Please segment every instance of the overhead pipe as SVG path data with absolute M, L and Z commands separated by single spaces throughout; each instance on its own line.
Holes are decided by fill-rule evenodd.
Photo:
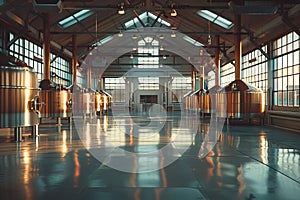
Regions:
M 50 80 L 50 17 L 49 13 L 44 13 L 44 18 L 43 29 L 44 29 L 43 33 L 44 41 L 43 45 L 44 55 L 44 79 L 46 80 Z
M 234 57 L 235 55 L 235 80 L 240 80 L 241 78 L 241 66 L 242 48 L 242 44 L 240 32 L 241 30 L 241 15 L 235 15 L 234 20 L 234 38 L 235 52 Z

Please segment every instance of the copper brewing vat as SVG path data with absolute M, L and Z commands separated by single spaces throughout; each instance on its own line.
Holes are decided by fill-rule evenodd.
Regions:
M 240 80 L 235 80 L 226 86 L 218 92 L 217 97 L 218 102 L 217 111 L 219 117 L 236 118 L 241 118 L 248 119 L 256 117 L 263 113 L 265 108 L 264 107 L 263 93 L 261 90 L 254 87 Z
M 102 103 L 100 91 L 96 91 L 95 94 L 95 111 L 97 116 L 100 116 L 101 114 L 101 105 Z
M 97 116 L 100 116 L 102 112 L 102 114 L 103 114 L 107 113 L 110 108 L 111 102 L 111 95 L 106 92 L 102 90 L 98 91 L 98 89 L 95 94 L 95 111 Z
M 190 97 L 190 110 L 194 112 L 203 112 L 204 106 L 205 106 L 204 104 L 205 102 L 204 95 L 206 92 L 206 90 L 202 89 L 198 89 L 200 90 L 197 90 L 191 93 L 189 99 Z
M 190 91 L 184 95 L 182 101 L 183 107 L 185 111 L 189 111 L 191 107 L 191 101 L 190 96 L 193 92 L 194 91 Z
M 0 128 L 14 128 L 28 126 L 33 126 L 38 124 L 38 117 L 37 113 L 39 108 L 38 103 L 39 103 L 37 82 L 37 78 L 36 73 L 32 72 L 32 68 L 28 66 L 23 62 L 11 57 L 9 57 L 1 53 L 0 56 Z
M 218 106 L 217 96 L 218 90 L 219 92 L 222 88 L 218 85 L 216 85 L 214 86 L 208 90 L 206 92 L 204 95 L 204 105 L 203 110 L 204 114 L 209 114 L 216 113 L 216 110 Z
M 71 112 L 70 101 L 71 95 L 70 90 L 49 80 L 42 80 L 40 83 L 39 87 L 41 88 L 39 95 L 42 103 L 43 101 L 43 105 L 41 107 L 41 117 L 44 118 L 51 118 L 49 117 L 58 118 L 65 118 L 70 117 Z
M 110 108 L 111 104 L 111 97 L 112 99 L 111 95 L 106 92 L 102 90 L 101 93 L 101 106 L 103 114 L 107 113 Z

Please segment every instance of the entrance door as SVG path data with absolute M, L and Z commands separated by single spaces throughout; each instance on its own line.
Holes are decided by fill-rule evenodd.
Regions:
M 140 95 L 140 103 L 143 104 L 157 104 L 158 100 L 158 96 L 156 95 Z

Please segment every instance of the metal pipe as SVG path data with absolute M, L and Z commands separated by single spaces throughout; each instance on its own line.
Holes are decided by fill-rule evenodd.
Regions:
M 219 48 L 216 48 L 215 51 L 215 85 L 219 86 L 220 84 L 220 52 Z M 215 37 L 215 42 L 216 44 L 214 45 L 219 46 L 220 44 L 220 37 L 221 36 L 217 35 Z
M 57 125 L 59 126 L 63 125 L 61 123 L 61 117 L 57 117 Z
M 240 80 L 241 78 L 241 64 L 242 48 L 242 44 L 240 32 L 241 30 L 241 15 L 235 15 L 234 22 L 234 36 L 235 54 L 235 80 Z
M 50 17 L 49 13 L 45 13 L 44 16 L 44 20 L 43 24 L 44 32 L 43 34 L 44 38 L 43 48 L 44 52 L 44 79 L 49 80 L 50 80 L 50 45 Z
M 73 48 L 72 55 L 72 76 L 73 74 L 72 79 L 73 85 L 76 85 L 77 68 L 77 35 L 72 35 L 72 44 Z
M 39 136 L 38 125 L 38 124 L 34 125 L 32 127 L 32 136 L 33 138 Z

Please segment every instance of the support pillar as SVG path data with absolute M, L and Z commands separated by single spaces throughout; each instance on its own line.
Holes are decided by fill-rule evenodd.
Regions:
M 72 82 L 74 86 L 78 83 L 76 83 L 77 69 L 77 35 L 72 35 L 72 44 L 73 48 L 72 55 Z
M 102 92 L 103 88 L 103 77 L 101 75 L 99 79 L 100 85 L 100 89 Z
M 276 98 L 273 93 L 274 83 L 274 76 L 273 72 L 274 68 L 274 61 L 272 53 L 273 49 L 273 43 L 271 42 L 267 45 L 269 57 L 270 59 L 268 61 L 268 88 L 267 97 L 268 106 L 268 110 L 273 110 L 274 99 Z
M 191 67 L 191 79 L 192 91 L 196 90 L 195 89 L 195 71 L 194 67 Z
M 220 37 L 221 36 L 217 35 L 215 37 L 215 45 L 217 48 L 215 50 L 215 61 L 214 59 L 215 65 L 215 85 L 218 86 L 220 85 L 220 47 L 219 49 L 220 43 Z
M 235 80 L 240 80 L 241 78 L 241 66 L 242 48 L 242 44 L 240 32 L 241 32 L 241 15 L 235 15 L 234 22 L 234 36 L 235 54 Z
M 45 13 L 44 15 L 43 32 L 44 41 L 43 45 L 44 55 L 44 79 L 46 80 L 50 80 L 50 17 L 49 13 Z M 46 101 L 45 103 L 47 103 Z

